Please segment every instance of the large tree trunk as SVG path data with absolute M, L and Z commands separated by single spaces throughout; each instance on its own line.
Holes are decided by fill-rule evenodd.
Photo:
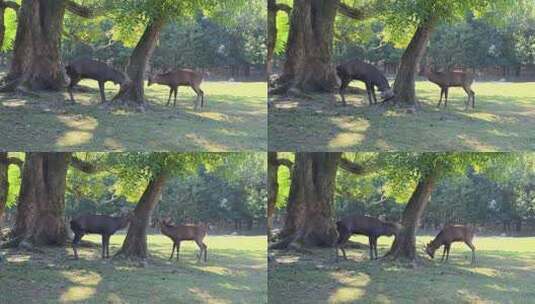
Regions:
M 432 32 L 434 28 L 436 21 L 435 17 L 432 17 L 431 19 L 421 24 L 417 29 L 408 46 L 402 56 L 400 64 L 394 85 L 395 101 L 410 106 L 416 106 L 418 103 L 415 90 L 415 79 L 420 61 L 425 53 L 426 48 Z
M 71 160 L 71 153 L 50 153 L 30 152 L 26 154 L 26 159 L 23 168 L 21 186 L 18 201 L 15 227 L 12 234 L 12 238 L 20 241 L 26 240 L 36 245 L 61 245 L 65 243 L 67 236 L 64 218 L 64 198 L 66 183 L 66 176 L 68 167 Z
M 151 58 L 158 41 L 159 35 L 161 30 L 165 24 L 164 20 L 158 19 L 156 20 L 152 20 L 147 26 L 143 34 L 130 57 L 127 69 L 127 73 L 131 81 L 127 86 L 122 87 L 120 91 L 113 99 L 131 102 L 138 105 L 142 105 L 145 103 L 144 96 L 144 78 L 150 58 Z
M 135 219 L 130 223 L 125 241 L 123 243 L 122 247 L 116 255 L 121 255 L 128 258 L 143 259 L 148 258 L 147 239 L 147 229 L 150 223 L 150 218 L 153 210 L 157 204 L 164 186 L 167 176 L 165 173 L 161 173 L 148 183 L 147 187 L 144 192 L 134 211 L 134 215 Z
M 421 218 L 434 187 L 437 177 L 436 173 L 434 172 L 429 175 L 422 177 L 418 183 L 416 188 L 411 196 L 407 205 L 404 210 L 402 217 L 402 230 L 395 240 L 386 256 L 388 256 L 394 259 L 401 258 L 405 258 L 411 261 L 414 261 L 416 257 L 416 232 Z
M 339 0 L 295 0 L 292 10 L 289 33 L 286 50 L 286 59 L 282 76 L 278 82 L 279 86 L 271 93 L 285 93 L 292 88 L 302 91 L 313 92 L 332 92 L 337 86 L 335 69 L 331 62 L 332 48 L 334 29 L 334 22 Z
M 13 90 L 21 84 L 33 90 L 59 90 L 68 84 L 68 78 L 61 64 L 60 45 L 63 26 L 63 18 L 66 6 L 63 0 L 23 0 L 19 12 L 19 16 L 16 37 L 14 47 L 14 54 L 9 73 L 5 79 L 6 85 L 3 90 Z
M 287 214 L 284 227 L 280 235 L 281 241 L 273 245 L 272 249 L 280 249 L 287 248 L 291 243 L 296 242 L 305 246 L 316 246 L 325 247 L 332 246 L 337 238 L 337 234 L 334 221 L 334 213 L 333 206 L 336 172 L 341 153 L 297 153 L 291 179 L 291 184 L 287 208 Z

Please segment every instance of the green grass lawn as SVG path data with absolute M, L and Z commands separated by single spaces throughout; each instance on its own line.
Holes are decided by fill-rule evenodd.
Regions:
M 157 85 L 146 88 L 146 97 L 152 106 L 145 112 L 103 109 L 99 107 L 100 101 L 97 82 L 85 79 L 79 84 L 91 88 L 82 92 L 75 92 L 76 105 L 66 104 L 69 99 L 67 92 L 59 93 L 39 93 L 39 97 L 0 93 L 0 149 L 11 151 L 104 151 L 160 151 L 164 150 L 183 151 L 222 151 L 265 150 L 267 143 L 267 130 L 266 83 L 256 82 L 205 82 L 201 85 L 205 93 L 205 108 L 200 111 L 192 111 L 196 94 L 188 87 L 180 87 L 176 109 L 165 106 L 169 91 L 168 87 Z M 106 96 L 110 100 L 118 90 L 118 86 L 106 83 Z
M 100 248 L 80 248 L 80 260 L 72 260 L 72 250 L 68 248 L 45 249 L 45 254 L 31 254 L 7 252 L 5 256 L 7 261 L 0 263 L 0 303 L 118 303 L 267 303 L 267 283 L 266 236 L 209 236 L 204 240 L 208 247 L 208 263 L 197 263 L 196 255 L 198 251 L 194 242 L 182 242 L 180 261 L 167 261 L 173 244 L 167 237 L 160 235 L 149 235 L 148 246 L 152 257 L 147 266 L 143 267 L 121 260 L 108 260 L 104 261 L 100 259 Z M 110 255 L 114 254 L 120 247 L 125 235 L 116 235 L 111 238 Z M 100 237 L 92 235 L 83 238 L 100 243 Z
M 508 237 L 475 237 L 477 264 L 470 265 L 471 252 L 463 243 L 453 243 L 448 264 L 439 263 L 443 248 L 438 250 L 434 261 L 427 260 L 416 268 L 410 268 L 398 263 L 389 262 L 369 261 L 367 249 L 347 249 L 348 261 L 334 262 L 334 249 L 314 249 L 313 254 L 302 255 L 291 252 L 274 252 L 274 258 L 269 265 L 269 303 L 435 303 L 535 303 L 535 237 L 514 238 Z M 383 236 L 379 241 L 379 255 L 386 253 L 393 239 Z M 431 240 L 431 236 L 418 236 L 417 241 L 419 255 L 424 255 L 423 248 L 425 243 Z M 351 239 L 367 245 L 367 238 L 359 236 Z
M 335 105 L 331 95 L 314 95 L 312 100 L 290 99 L 274 99 L 269 112 L 269 149 L 279 151 L 450 151 L 496 151 L 529 150 L 535 149 L 535 133 L 533 129 L 535 122 L 535 83 L 476 82 L 473 87 L 476 94 L 476 110 L 465 111 L 464 106 L 467 94 L 460 88 L 451 88 L 447 110 L 436 106 L 441 93 L 439 87 L 427 81 L 418 81 L 415 87 L 423 108 L 415 114 L 395 107 L 367 106 L 367 97 L 361 95 L 349 94 L 347 99 L 350 106 L 341 107 L 340 96 L 336 96 L 337 104 Z M 364 88 L 359 82 L 355 82 L 360 88 Z

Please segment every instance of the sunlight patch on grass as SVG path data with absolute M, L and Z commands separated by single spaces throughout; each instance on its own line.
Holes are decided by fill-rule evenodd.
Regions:
M 93 117 L 89 117 L 81 115 L 70 116 L 61 115 L 57 115 L 57 119 L 68 127 L 74 129 L 82 130 L 91 131 L 95 130 L 98 126 L 98 121 Z
M 197 297 L 202 303 L 213 304 L 222 304 L 231 303 L 231 302 L 220 299 L 217 298 L 211 295 L 208 291 L 198 288 L 190 288 L 189 291 L 193 293 L 193 295 Z
M 93 134 L 89 132 L 83 131 L 68 131 L 58 138 L 57 143 L 58 146 L 63 146 L 61 147 L 70 146 L 75 146 L 90 142 L 93 138 Z
M 478 295 L 473 292 L 466 289 L 459 289 L 461 290 L 457 290 L 457 294 L 464 298 L 467 302 L 475 304 L 480 304 L 486 303 L 484 304 L 498 303 L 494 301 L 489 301 L 482 298 Z
M 353 303 L 361 298 L 365 295 L 365 291 L 361 288 L 355 287 L 341 287 L 343 288 L 339 288 L 328 298 L 328 303 Z
M 356 287 L 364 287 L 370 283 L 371 279 L 369 275 L 362 273 L 356 273 L 353 271 L 338 271 L 340 272 L 332 273 L 331 276 L 340 283 L 347 286 Z
M 86 300 L 92 297 L 96 292 L 96 288 L 92 287 L 78 286 L 72 286 L 74 287 L 69 287 L 68 290 L 63 293 L 60 298 L 60 302 L 65 303 L 75 302 L 82 301 Z

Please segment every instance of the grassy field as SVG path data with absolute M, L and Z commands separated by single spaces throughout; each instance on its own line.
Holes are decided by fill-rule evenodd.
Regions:
M 85 79 L 79 84 L 90 88 L 84 92 L 75 92 L 76 105 L 69 105 L 68 93 L 39 93 L 39 97 L 33 97 L 0 93 L 0 149 L 12 151 L 29 150 L 48 151 L 100 151 L 104 150 L 121 151 L 160 151 L 164 150 L 185 151 L 208 151 L 266 150 L 267 142 L 267 129 L 266 84 L 259 82 L 205 82 L 202 86 L 205 93 L 205 108 L 201 111 L 193 111 L 194 93 L 190 88 L 180 87 L 178 95 L 177 108 L 166 107 L 169 87 L 157 85 L 146 88 L 146 97 L 152 105 L 144 112 L 105 109 L 99 107 L 100 101 L 97 82 Z M 106 89 L 106 97 L 111 100 L 119 87 L 107 82 Z
M 336 96 L 337 106 L 331 96 L 317 95 L 310 100 L 288 99 L 274 100 L 269 112 L 269 149 L 277 151 L 404 151 L 408 150 L 413 151 L 494 151 L 531 150 L 535 149 L 535 133 L 533 129 L 535 122 L 535 83 L 476 82 L 473 87 L 476 94 L 476 109 L 464 111 L 465 93 L 461 88 L 451 88 L 448 109 L 436 108 L 440 93 L 440 88 L 430 82 L 418 81 L 416 89 L 423 108 L 415 114 L 398 108 L 379 106 L 368 107 L 366 96 L 350 94 L 348 100 L 349 106 L 341 107 L 340 97 Z M 355 82 L 359 87 L 364 88 L 360 83 Z
M 208 262 L 199 264 L 196 259 L 197 249 L 193 242 L 184 242 L 181 246 L 181 261 L 167 261 L 173 244 L 163 235 L 150 235 L 148 245 L 153 258 L 146 267 L 140 267 L 124 261 L 111 260 L 101 261 L 100 256 L 100 248 L 82 248 L 79 261 L 72 260 L 72 249 L 46 249 L 45 254 L 14 254 L 8 251 L 5 256 L 6 261 L 0 264 L 0 303 L 8 303 L 134 303 L 267 303 L 267 283 L 266 238 L 262 236 L 209 236 L 204 240 L 208 247 Z M 110 254 L 116 253 L 125 235 L 116 235 L 111 238 Z M 87 240 L 100 242 L 100 236 L 86 236 Z
M 442 265 L 438 260 L 426 262 L 416 268 L 409 268 L 397 263 L 388 262 L 368 261 L 368 249 L 347 249 L 349 261 L 334 263 L 334 249 L 314 250 L 313 255 L 301 255 L 293 253 L 276 252 L 269 266 L 269 303 L 425 303 L 453 303 L 535 303 L 535 291 L 533 287 L 535 280 L 535 238 L 476 237 L 475 241 L 477 261 L 475 266 L 470 265 L 470 252 L 464 244 L 456 243 L 452 246 L 449 262 Z M 379 239 L 379 256 L 384 255 L 393 239 L 384 237 Z M 423 255 L 423 245 L 432 238 L 423 236 L 417 238 L 419 254 Z M 358 236 L 352 239 L 366 244 L 366 238 Z M 441 256 L 442 250 L 436 252 Z

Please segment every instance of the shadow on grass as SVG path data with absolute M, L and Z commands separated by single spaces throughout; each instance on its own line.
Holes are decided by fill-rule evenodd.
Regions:
M 172 248 L 164 243 L 150 243 L 150 249 L 152 253 L 149 264 L 142 268 L 136 263 L 123 260 L 100 260 L 99 249 L 94 248 L 82 250 L 80 260 L 73 260 L 71 248 L 45 248 L 45 254 L 27 254 L 23 252 L 8 251 L 6 257 L 8 262 L 0 265 L 0 292 L 2 296 L 2 303 L 72 303 L 76 302 L 93 303 L 266 303 L 266 277 L 260 274 L 266 271 L 265 255 L 253 250 L 241 249 L 220 249 L 209 251 L 208 263 L 198 263 L 189 248 L 182 253 L 180 262 L 167 261 L 166 252 Z M 116 244 L 109 249 L 113 255 L 120 245 Z
M 183 95 L 176 108 L 164 106 L 167 100 L 159 100 L 154 92 L 147 94 L 148 98 L 154 101 L 144 113 L 120 110 L 105 110 L 100 107 L 96 89 L 88 88 L 89 93 L 76 94 L 77 103 L 70 106 L 65 93 L 42 93 L 40 98 L 34 99 L 13 95 L 0 94 L 0 136 L 2 140 L 0 149 L 7 150 L 85 151 L 166 150 L 182 151 L 229 150 L 255 150 L 264 149 L 267 144 L 266 115 L 265 102 L 261 104 L 259 96 L 232 96 L 225 93 L 220 94 L 207 95 L 208 106 L 199 111 L 193 111 L 193 98 Z M 107 97 L 114 96 L 107 90 Z
M 473 266 L 469 264 L 469 254 L 451 253 L 449 263 L 444 264 L 426 259 L 423 265 L 414 269 L 399 263 L 391 262 L 369 261 L 366 250 L 352 252 L 352 260 L 334 263 L 334 251 L 331 249 L 313 250 L 313 255 L 298 255 L 275 251 L 269 265 L 269 288 L 268 297 L 270 302 L 277 303 L 285 302 L 293 303 L 451 303 L 523 303 L 535 295 L 531 284 L 535 278 L 535 254 L 501 251 L 478 251 L 478 263 Z M 388 249 L 382 245 L 383 254 Z
M 535 124 L 535 105 L 530 97 L 522 96 L 513 97 L 493 95 L 478 95 L 475 110 L 464 111 L 465 96 L 456 94 L 450 98 L 447 109 L 436 107 L 438 96 L 434 99 L 433 89 L 419 90 L 422 107 L 417 114 L 408 113 L 403 109 L 381 105 L 367 106 L 362 96 L 351 95 L 348 107 L 341 106 L 336 95 L 336 104 L 332 95 L 314 95 L 311 100 L 295 99 L 282 99 L 273 101 L 274 106 L 269 110 L 269 149 L 281 151 L 397 151 L 413 150 L 424 151 L 446 151 L 455 150 L 484 151 L 525 150 L 535 148 L 535 137 L 530 130 L 530 126 Z

